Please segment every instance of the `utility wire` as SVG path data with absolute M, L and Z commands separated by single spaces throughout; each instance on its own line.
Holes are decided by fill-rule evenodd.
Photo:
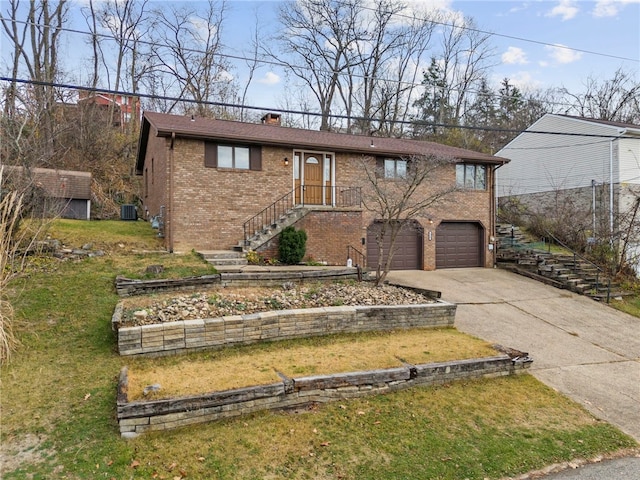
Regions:
M 109 41 L 134 41 L 140 44 L 155 47 L 173 48 L 171 45 L 144 40 L 137 38 L 131 39 L 103 33 L 96 33 L 65 27 L 57 27 L 56 29 L 64 32 L 100 38 Z M 217 52 L 212 55 L 232 60 L 258 63 L 286 69 L 290 68 L 301 69 L 309 68 L 269 59 L 261 56 L 252 58 Z M 522 99 L 509 95 L 501 95 L 498 91 L 488 95 L 484 92 L 465 88 L 464 92 L 496 99 L 500 98 L 507 99 Z M 321 69 L 317 69 L 320 72 L 369 80 L 370 76 L 364 74 L 350 73 L 342 71 L 337 72 Z M 378 81 L 413 87 L 419 87 L 423 84 L 395 79 L 379 78 Z M 468 27 L 461 27 L 454 24 L 432 21 L 432 23 L 454 28 L 459 28 L 489 34 L 491 33 Z M 10 22 L 29 26 L 44 27 L 49 25 L 33 22 L 13 19 L 9 19 Z M 572 103 L 545 100 L 545 104 L 563 107 L 574 107 Z M 205 50 L 180 46 L 183 52 L 202 54 L 208 54 Z M 531 40 L 531 42 L 563 48 L 570 48 Z M 632 60 L 600 53 L 590 52 L 595 55 L 607 56 L 621 59 Z M 449 91 L 461 93 L 462 89 L 451 87 Z M 401 14 L 395 15 L 412 18 Z M 369 6 L 362 8 L 372 10 Z M 492 34 L 498 36 L 502 35 Z
M 556 44 L 521 37 L 498 33 L 467 26 L 466 22 L 461 25 L 454 23 L 441 22 L 434 20 L 430 20 L 431 23 L 447 27 L 453 29 L 457 29 L 466 30 L 491 36 L 493 36 L 550 47 L 563 49 L 591 55 L 606 57 L 615 59 L 640 63 L 640 59 L 631 58 L 610 54 Z M 406 14 L 399 13 L 395 13 L 395 16 L 410 19 L 414 18 Z M 365 9 L 376 12 L 375 8 L 371 7 L 362 7 Z
M 0 77 L 0 81 L 30 85 L 44 86 L 112 95 L 116 95 L 195 104 L 237 109 L 256 110 L 306 116 L 322 117 L 323 113 L 250 105 L 224 102 L 204 101 L 152 94 L 138 93 L 117 90 L 88 87 L 70 84 L 22 79 L 7 77 Z M 352 116 L 337 114 L 330 114 L 330 118 L 345 120 L 368 122 L 375 122 L 416 126 L 424 126 L 440 128 L 509 133 L 517 134 L 524 133 L 582 137 L 615 139 L 622 138 L 634 138 L 640 140 L 640 137 L 628 137 L 617 135 L 594 134 L 544 131 L 511 129 L 465 125 L 458 125 L 429 122 L 421 120 L 390 120 L 381 118 Z

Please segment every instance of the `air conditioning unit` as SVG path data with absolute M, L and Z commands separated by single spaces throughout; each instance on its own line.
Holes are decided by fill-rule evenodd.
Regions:
M 138 219 L 136 206 L 134 205 L 121 205 L 121 220 L 134 220 L 134 221 Z

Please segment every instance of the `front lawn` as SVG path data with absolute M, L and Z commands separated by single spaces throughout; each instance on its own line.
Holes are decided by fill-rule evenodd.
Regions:
M 1 367 L 2 445 L 2 479 L 101 478 L 114 479 L 258 479 L 269 478 L 326 479 L 464 479 L 502 478 L 578 457 L 589 458 L 638 445 L 614 427 L 595 419 L 585 410 L 527 375 L 456 383 L 438 387 L 418 388 L 382 396 L 339 402 L 296 413 L 262 412 L 251 416 L 167 432 L 144 435 L 130 442 L 120 438 L 115 415 L 117 374 L 131 360 L 117 356 L 110 319 L 118 299 L 113 286 L 116 275 L 143 274 L 146 265 L 180 263 L 190 272 L 209 268 L 196 256 L 177 257 L 159 253 L 147 254 L 139 252 L 156 233 L 142 222 L 119 222 L 116 238 L 100 240 L 102 222 L 78 222 L 75 232 L 86 228 L 88 236 L 74 236 L 74 248 L 91 241 L 106 249 L 106 256 L 42 266 L 12 283 L 9 293 L 17 311 L 16 332 L 22 344 L 10 364 Z

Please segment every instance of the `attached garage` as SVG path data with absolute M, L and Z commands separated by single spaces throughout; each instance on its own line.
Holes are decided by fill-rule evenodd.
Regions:
M 392 261 L 391 270 L 413 270 L 417 269 L 422 270 L 423 266 L 423 229 L 417 221 L 411 221 L 405 223 L 398 234 L 394 247 L 395 251 Z M 381 232 L 382 226 L 382 222 L 375 222 L 367 228 L 367 266 L 371 269 L 375 269 L 378 263 L 378 248 L 377 239 Z M 383 242 L 383 259 L 386 259 L 389 252 L 390 242 L 390 236 L 387 232 Z
M 442 222 L 436 229 L 436 269 L 449 268 L 455 268 L 476 267 L 483 266 L 483 229 L 481 225 L 475 222 Z

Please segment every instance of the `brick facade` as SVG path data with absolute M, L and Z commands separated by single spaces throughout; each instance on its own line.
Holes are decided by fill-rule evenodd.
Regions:
M 190 250 L 227 250 L 245 238 L 242 224 L 294 188 L 293 150 L 304 150 L 303 148 L 262 145 L 261 170 L 247 170 L 205 167 L 205 141 L 198 139 L 181 137 L 169 138 L 157 135 L 148 135 L 142 170 L 144 187 L 143 206 L 148 218 L 159 214 L 164 206 L 165 230 L 165 245 L 172 252 L 186 252 Z M 375 221 L 375 214 L 361 207 L 349 208 L 322 207 L 312 211 L 297 222 L 294 227 L 304 229 L 308 235 L 307 256 L 316 261 L 324 261 L 332 265 L 345 265 L 348 245 L 366 253 L 366 246 L 361 243 L 367 236 L 367 227 Z M 488 267 L 493 265 L 493 256 L 488 249 L 494 229 L 493 180 L 494 170 L 487 164 L 487 189 L 454 192 L 444 201 L 428 210 L 423 217 L 417 219 L 424 229 L 423 269 L 435 269 L 435 242 L 437 226 L 444 221 L 458 221 L 477 222 L 484 232 L 484 264 Z M 375 165 L 375 157 L 357 153 L 345 153 L 324 150 L 335 155 L 335 184 L 342 187 L 361 187 L 363 196 L 367 196 L 367 181 L 363 173 L 363 160 L 372 169 Z M 451 164 L 443 168 L 429 183 L 421 188 L 426 191 L 434 185 L 454 187 L 455 183 L 455 166 Z M 277 253 L 277 237 L 258 249 L 266 257 L 275 257 Z M 286 127 L 272 127 L 288 131 Z

